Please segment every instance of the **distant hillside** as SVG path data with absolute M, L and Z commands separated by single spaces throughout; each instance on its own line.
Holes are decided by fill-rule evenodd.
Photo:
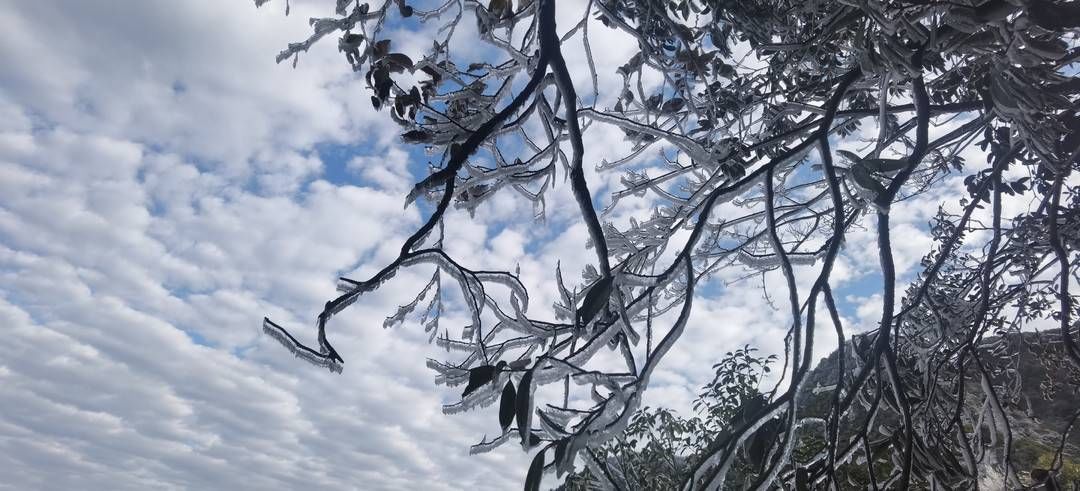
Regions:
M 982 340 L 977 350 L 1008 417 L 1013 438 L 1012 462 L 1023 485 L 1034 485 L 1041 469 L 1050 469 L 1064 429 L 1080 405 L 1080 371 L 1065 358 L 1062 341 L 1056 332 L 1014 334 Z M 624 432 L 625 441 L 652 442 L 647 445 L 613 445 L 621 449 L 608 463 L 650 477 L 628 488 L 655 491 L 670 489 L 670 484 L 682 482 L 713 439 L 721 436 L 672 413 L 670 421 L 657 418 L 658 412 L 641 412 L 657 425 L 651 431 Z M 953 368 L 941 369 L 936 400 L 941 401 L 935 421 L 922 406 L 915 425 L 922 429 L 932 426 L 915 450 L 912 463 L 920 468 L 920 476 L 936 475 L 938 489 L 971 489 L 966 465 L 960 462 L 959 427 L 954 424 L 948 433 L 934 425 L 947 426 L 955 406 L 955 392 L 951 392 L 956 380 L 955 358 L 939 355 L 930 359 L 947 359 Z M 899 444 L 899 414 L 883 399 L 878 413 L 865 439 L 874 452 L 874 480 L 867 472 L 861 439 L 852 459 L 836 468 L 836 477 L 841 489 L 867 489 L 882 484 L 896 464 L 888 459 L 888 447 Z M 810 371 L 800 399 L 800 417 L 827 419 L 839 369 L 840 353 L 834 351 Z M 760 461 L 776 433 L 771 437 L 751 437 L 737 456 L 724 489 L 735 491 L 753 483 Z M 993 463 L 1004 442 L 987 429 L 990 425 L 983 423 L 980 445 L 973 449 L 979 476 L 980 490 L 1003 490 L 1004 477 Z M 818 423 L 801 428 L 793 456 L 797 466 L 813 469 L 827 438 L 825 425 Z M 915 408 L 925 403 L 926 377 L 913 356 L 905 356 L 902 349 L 897 362 L 908 392 L 922 395 L 909 401 Z M 1069 433 L 1057 481 L 1080 486 L 1080 427 Z M 863 363 L 858 353 L 868 352 L 870 338 L 857 336 L 845 346 L 845 384 L 849 384 Z M 846 447 L 854 434 L 866 424 L 867 409 L 856 401 L 839 429 L 841 447 Z M 582 469 L 557 489 L 569 491 L 596 489 L 605 481 Z M 982 407 L 982 382 L 970 374 L 965 379 L 965 411 Z M 975 427 L 969 414 L 961 421 L 970 441 Z M 1058 489 L 1039 485 L 1030 489 Z M 761 431 L 777 425 L 764 424 Z
M 1013 462 L 1018 472 L 1025 477 L 1031 470 L 1049 467 L 1055 451 L 1060 444 L 1062 433 L 1080 406 L 1080 372 L 1065 357 L 1059 331 L 1036 333 L 1032 332 L 985 339 L 979 350 L 993 384 L 1001 395 L 1003 408 L 1008 416 L 1013 437 Z M 835 351 L 820 362 L 808 375 L 807 389 L 801 398 L 804 414 L 826 418 L 836 381 L 839 364 L 839 353 Z M 1080 480 L 1080 427 L 1070 431 L 1065 451 L 1062 475 L 1065 481 Z M 845 380 L 850 381 L 856 366 L 862 366 L 857 353 L 869 345 L 865 337 L 857 337 L 847 344 L 845 366 L 848 373 Z M 899 358 L 902 378 L 915 387 L 925 387 L 922 370 L 918 370 L 912 359 Z M 969 373 L 965 379 L 967 407 L 979 407 L 983 393 L 978 379 Z M 899 426 L 898 419 L 890 409 L 877 418 L 872 434 L 880 436 Z M 842 442 L 864 418 L 865 411 L 858 406 L 842 427 Z M 942 371 L 955 379 L 955 365 Z M 987 429 L 984 433 L 984 442 L 992 439 Z M 938 386 L 952 388 L 953 383 Z

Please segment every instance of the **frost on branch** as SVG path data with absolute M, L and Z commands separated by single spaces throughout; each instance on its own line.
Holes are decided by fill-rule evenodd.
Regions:
M 1076 3 L 1053 0 L 974 0 L 962 3 L 803 0 L 723 2 L 710 0 L 557 2 L 553 0 L 407 3 L 402 0 L 369 3 L 327 0 L 327 17 L 311 19 L 312 35 L 280 52 L 278 61 L 296 57 L 326 37 L 337 37 L 343 65 L 357 72 L 373 107 L 399 126 L 402 143 L 424 149 L 429 170 L 404 198 L 407 207 L 422 199 L 423 224 L 403 243 L 397 256 L 368 279 L 340 279 L 340 295 L 327 303 L 317 322 L 318 350 L 310 349 L 268 319 L 263 329 L 299 357 L 339 372 L 343 364 L 327 334 L 332 317 L 407 268 L 424 264 L 437 270 L 420 292 L 388 317 L 384 325 L 406 324 L 423 304 L 420 322 L 447 358 L 427 361 L 439 385 L 466 387 L 460 399 L 442 408 L 448 414 L 497 406 L 498 436 L 483 437 L 470 451 L 487 452 L 512 438 L 535 455 L 525 483 L 537 486 L 545 471 L 562 475 L 586 464 L 595 485 L 634 488 L 639 476 L 597 451 L 630 426 L 655 371 L 688 327 L 695 295 L 716 290 L 697 286 L 721 278 L 727 287 L 758 277 L 768 288 L 758 308 L 782 312 L 785 337 L 783 381 L 720 430 L 672 486 L 687 489 L 861 486 L 971 488 L 990 467 L 1014 488 L 1053 481 L 1059 469 L 1022 470 L 1013 459 L 1014 420 L 1024 382 L 1015 357 L 1021 330 L 1051 325 L 1069 366 L 1080 366 L 1076 343 L 1075 250 L 1080 243 L 1075 180 L 1080 134 Z M 538 220 L 550 216 L 585 226 L 587 267 L 573 278 L 560 261 L 547 278 L 522 278 L 520 271 L 476 271 L 474 258 L 452 256 L 446 214 L 464 211 L 479 220 L 504 198 L 525 202 Z M 865 229 L 881 265 L 873 274 L 881 316 L 870 330 L 854 338 L 836 299 L 845 282 L 833 270 L 852 267 L 847 238 Z M 929 227 L 934 243 L 910 284 L 894 259 L 894 204 L 918 200 L 941 206 Z M 609 80 L 599 73 L 591 38 L 599 29 L 634 48 Z M 816 331 L 834 327 L 838 364 L 827 382 L 810 383 Z M 424 53 L 405 55 L 403 33 L 427 32 Z M 531 311 L 528 285 L 552 284 L 543 304 Z M 467 313 L 467 326 L 448 326 L 443 315 L 454 308 Z M 814 395 L 827 397 L 825 413 L 811 413 L 805 402 Z M 807 432 L 818 432 L 820 449 L 800 446 Z M 591 171 L 619 174 L 602 182 Z

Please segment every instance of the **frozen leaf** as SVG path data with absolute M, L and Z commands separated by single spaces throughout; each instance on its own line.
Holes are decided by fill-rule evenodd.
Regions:
M 382 60 L 389 65 L 392 72 L 412 71 L 414 66 L 413 61 L 408 56 L 401 53 L 391 53 L 382 58 Z
M 576 325 L 583 327 L 593 320 L 595 317 L 607 304 L 612 291 L 614 277 L 608 276 L 600 279 L 590 288 L 577 312 Z
M 515 416 L 515 406 L 516 392 L 512 381 L 508 380 L 503 390 L 500 402 L 499 418 L 501 426 L 504 432 L 509 428 L 513 421 Z
M 674 114 L 681 110 L 685 105 L 685 100 L 681 98 L 673 98 L 664 102 L 661 108 L 661 112 L 665 114 Z
M 851 167 L 851 175 L 856 184 L 865 189 L 872 192 L 876 196 L 885 192 L 884 186 L 875 179 L 865 167 L 859 164 L 856 164 Z
M 492 381 L 497 372 L 496 371 L 496 367 L 491 365 L 483 365 L 469 370 L 469 381 L 462 395 L 463 398 L 467 396 L 484 385 Z
M 401 136 L 404 143 L 416 144 L 417 143 L 429 143 L 433 140 L 434 136 L 432 132 L 422 129 L 415 130 L 412 130 L 402 134 Z
M 533 373 L 533 369 L 530 369 L 525 372 L 520 381 L 515 403 L 516 407 L 516 419 L 519 434 L 523 447 L 528 448 L 531 426 L 532 397 L 534 388 L 532 383 Z
M 544 464 L 544 457 L 545 451 L 540 450 L 533 459 L 528 470 L 526 477 L 524 488 L 525 491 L 539 491 L 541 482 Z
M 796 491 L 810 491 L 810 479 L 808 470 L 804 467 L 801 467 L 796 470 L 795 483 L 795 487 Z

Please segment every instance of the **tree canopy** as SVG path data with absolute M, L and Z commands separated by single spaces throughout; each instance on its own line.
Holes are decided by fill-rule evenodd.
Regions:
M 1077 112 L 1080 2 L 1048 0 L 680 0 L 658 1 L 450 0 L 431 2 L 337 0 L 332 17 L 311 19 L 312 36 L 287 46 L 276 59 L 294 62 L 321 39 L 336 37 L 345 62 L 363 78 L 373 106 L 401 127 L 401 140 L 424 148 L 434 162 L 405 199 L 424 202 L 424 223 L 402 244 L 398 256 L 368 278 L 340 278 L 339 291 L 317 318 L 317 346 L 309 347 L 268 318 L 263 329 L 306 360 L 339 372 L 345 360 L 331 345 L 331 318 L 406 268 L 424 264 L 438 267 L 425 289 L 386 321 L 393 325 L 420 307 L 433 340 L 453 353 L 447 360 L 427 361 L 440 384 L 465 387 L 460 401 L 443 408 L 450 414 L 498 403 L 502 434 L 471 447 L 481 453 L 513 440 L 536 457 L 524 475 L 525 489 L 537 489 L 545 471 L 563 475 L 583 462 L 602 487 L 634 488 L 630 476 L 613 470 L 605 456 L 613 437 L 630 428 L 649 426 L 638 412 L 651 377 L 684 332 L 701 283 L 721 269 L 778 277 L 785 291 L 769 293 L 789 313 L 781 379 L 774 389 L 743 393 L 747 379 L 716 380 L 713 391 L 736 390 L 738 406 L 724 406 L 710 437 L 673 487 L 692 489 L 793 487 L 797 489 L 845 487 L 837 474 L 843 466 L 861 465 L 874 487 L 969 488 L 992 471 L 1011 487 L 1057 483 L 1061 458 L 1040 469 L 1016 469 L 1013 418 L 1024 405 L 1019 369 L 1019 343 L 1053 342 L 1063 367 L 1080 368 L 1076 337 L 1075 254 L 1080 242 L 1080 194 L 1072 174 L 1080 159 L 1080 116 Z M 586 246 L 596 258 L 576 282 L 552 270 L 560 301 L 538 314 L 517 271 L 470 270 L 470 257 L 454 257 L 444 245 L 443 221 L 453 208 L 475 213 L 496 194 L 532 202 L 537 218 L 555 207 L 573 208 L 589 233 Z M 849 340 L 833 292 L 833 276 L 847 237 L 859 226 L 873 229 L 880 262 L 876 285 L 881 311 L 877 329 Z M 928 226 L 934 242 L 913 282 L 897 279 L 890 211 L 896 202 L 942 195 L 938 214 Z M 598 84 L 590 33 L 598 29 L 618 30 L 639 48 L 618 70 L 623 85 L 613 92 Z M 809 383 L 816 330 L 832 325 L 839 350 L 829 386 Z M 632 151 L 587 162 L 588 132 L 602 126 L 620 129 Z M 457 287 L 472 319 L 459 338 L 438 325 L 446 287 Z M 400 52 L 397 25 L 429 25 L 430 47 L 418 60 Z M 622 174 L 621 187 L 598 211 L 585 167 Z M 619 225 L 604 219 L 632 201 L 646 201 L 650 216 Z M 815 389 L 829 393 L 824 414 L 808 416 L 800 403 Z M 574 203 L 550 202 L 553 185 L 568 181 Z M 805 435 L 817 435 L 816 451 L 795 459 Z M 569 50 L 586 55 L 581 66 L 567 64 Z M 1062 452 L 1076 414 L 1060 430 Z M 961 194 L 942 187 L 964 175 Z M 1039 328 L 1036 341 L 1012 334 Z M 600 362 L 607 353 L 616 353 L 620 366 Z M 1062 377 L 1063 390 L 1076 390 L 1076 380 Z M 974 147 L 985 160 L 963 158 Z

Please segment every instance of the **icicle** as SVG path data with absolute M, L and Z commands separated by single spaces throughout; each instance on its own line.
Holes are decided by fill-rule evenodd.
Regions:
M 291 352 L 295 356 L 312 364 L 319 367 L 326 368 L 332 372 L 341 373 L 343 369 L 342 364 L 326 356 L 321 355 L 301 344 L 297 341 L 282 328 L 267 319 L 264 319 L 263 328 L 264 332 L 276 340 Z
M 476 408 L 488 407 L 500 399 L 502 392 L 502 388 L 505 383 L 506 378 L 500 376 L 479 389 L 470 394 L 460 401 L 456 403 L 444 405 L 442 409 L 444 414 L 450 415 L 457 414 Z
M 399 307 L 395 314 L 386 318 L 383 324 L 384 329 L 403 322 L 405 317 L 413 311 L 419 303 L 424 299 L 427 294 L 436 284 L 437 276 L 433 275 L 431 279 L 418 295 L 408 304 Z
M 552 439 L 560 439 L 569 436 L 569 433 L 565 431 L 565 427 L 559 424 L 551 418 L 543 411 L 536 409 L 536 415 L 539 416 L 535 419 L 539 422 L 541 429 L 545 435 Z
M 509 440 L 509 436 L 514 432 L 510 431 L 506 431 L 500 436 L 492 440 L 488 441 L 485 436 L 480 443 L 471 446 L 469 450 L 469 455 L 474 455 L 488 452 L 496 448 Z
M 445 348 L 449 351 L 456 351 L 469 352 L 475 350 L 475 343 L 467 341 L 462 341 L 445 338 L 438 338 L 435 343 L 437 347 Z M 470 339 L 472 336 L 472 332 L 470 328 L 463 335 L 463 339 Z
M 780 266 L 781 262 L 779 255 L 772 254 L 765 256 L 755 256 L 751 255 L 744 250 L 740 250 L 736 258 L 741 263 L 753 269 L 760 270 L 774 269 Z

